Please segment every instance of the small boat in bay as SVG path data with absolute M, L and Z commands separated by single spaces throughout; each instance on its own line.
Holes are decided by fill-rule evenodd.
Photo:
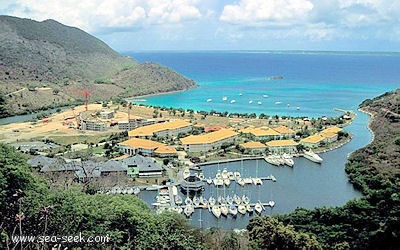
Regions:
M 254 210 L 252 206 L 249 204 L 247 204 L 246 207 L 247 212 L 250 214 L 252 214 Z
M 212 99 L 210 98 L 211 99 L 207 99 L 207 102 L 212 102 Z
M 189 217 L 191 216 L 194 211 L 194 209 L 193 205 L 186 205 L 183 211 L 186 216 Z
M 272 209 L 275 205 L 275 202 L 272 200 L 271 199 L 268 203 L 268 204 Z
M 221 213 L 222 215 L 227 216 L 229 212 L 229 209 L 227 204 L 222 204 L 220 207 Z
M 255 204 L 254 209 L 258 214 L 261 214 L 263 209 L 262 210 L 262 206 L 260 202 L 259 202 Z
M 217 205 L 213 205 L 211 209 L 212 212 L 215 217 L 219 218 L 221 215 L 221 210 L 219 206 Z
M 310 160 L 316 163 L 322 163 L 323 161 L 323 159 L 317 154 L 310 150 L 311 151 L 304 151 L 304 156 L 305 158 Z
M 222 100 L 225 101 L 227 100 L 227 97 L 223 97 Z
M 229 213 L 231 213 L 235 218 L 237 215 L 238 211 L 236 206 L 234 205 L 230 205 L 229 208 Z
M 243 204 L 239 204 L 241 205 L 238 205 L 237 209 L 239 213 L 244 214 L 242 215 L 246 214 L 247 210 L 246 211 L 246 206 Z

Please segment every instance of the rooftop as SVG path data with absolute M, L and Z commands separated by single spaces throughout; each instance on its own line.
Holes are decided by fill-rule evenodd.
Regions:
M 184 144 L 203 144 L 212 143 L 225 139 L 239 135 L 231 129 L 222 129 L 217 131 L 209 133 L 198 135 L 193 135 L 183 138 L 179 140 Z
M 291 129 L 287 127 L 282 125 L 283 126 L 281 126 L 274 128 L 275 131 L 281 134 L 293 134 L 296 132 Z
M 324 137 L 319 134 L 314 134 L 316 135 L 312 135 L 301 140 L 301 142 L 306 143 L 314 143 L 312 144 L 320 142 L 324 140 Z
M 118 144 L 124 146 L 128 146 L 132 148 L 137 148 L 153 150 L 159 147 L 166 146 L 162 143 L 160 143 L 155 141 L 144 139 L 136 138 L 133 138 L 129 139 Z
M 272 129 L 264 126 L 265 127 L 259 127 L 257 128 L 251 127 L 240 130 L 240 132 L 244 133 L 248 133 L 252 134 L 257 137 L 268 136 L 276 136 L 280 135 L 279 133 Z
M 283 147 L 292 146 L 296 146 L 299 144 L 293 140 L 272 140 L 274 141 L 270 141 L 265 144 L 269 147 Z
M 327 128 L 320 132 L 323 133 L 339 133 L 337 132 L 342 131 L 342 128 L 336 127 L 338 126 L 335 126 Z

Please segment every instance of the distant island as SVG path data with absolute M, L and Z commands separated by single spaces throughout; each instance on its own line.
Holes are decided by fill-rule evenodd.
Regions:
M 164 66 L 154 63 L 139 63 L 131 58 L 122 56 L 110 48 L 107 44 L 77 28 L 69 27 L 52 20 L 48 20 L 41 22 L 9 16 L 0 16 L 0 117 L 4 117 L 19 114 L 77 103 L 83 104 L 85 97 L 81 92 L 85 91 L 89 93 L 91 102 L 113 100 L 119 102 L 128 97 L 186 90 L 196 86 L 195 82 Z

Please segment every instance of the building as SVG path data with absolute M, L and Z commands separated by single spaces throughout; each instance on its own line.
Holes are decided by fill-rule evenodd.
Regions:
M 139 154 L 150 156 L 157 155 L 161 157 L 168 157 L 173 156 L 173 157 L 177 156 L 177 152 L 175 148 L 170 147 L 162 143 L 150 140 L 138 138 L 132 138 L 118 144 L 117 147 L 121 149 L 126 154 L 132 155 Z
M 267 146 L 269 151 L 276 154 L 288 153 L 291 154 L 297 152 L 297 147 L 298 143 L 293 140 L 289 139 L 287 140 L 276 140 L 270 141 L 266 143 Z
M 129 175 L 134 178 L 137 177 L 157 177 L 162 176 L 163 170 L 163 168 L 153 159 L 149 157 L 145 157 L 140 155 L 135 155 L 135 156 L 127 158 L 122 161 L 123 165 L 126 166 Z
M 181 143 L 182 143 L 185 150 L 189 152 L 205 152 L 219 148 L 223 143 L 231 143 L 235 142 L 238 137 L 238 133 L 237 133 L 230 129 L 221 129 L 221 130 L 209 133 L 198 135 L 193 135 L 180 139 Z
M 120 130 L 124 130 L 129 131 L 139 127 L 151 125 L 156 123 L 158 122 L 154 119 L 144 119 L 140 117 L 134 117 L 136 118 L 131 118 L 127 121 L 119 121 L 118 124 L 118 129 Z
M 293 138 L 295 134 L 295 133 L 296 132 L 291 129 L 287 127 L 282 125 L 283 126 L 280 126 L 273 129 L 280 134 L 280 139 L 285 138 L 290 139 L 288 138 Z
M 338 137 L 338 132 L 342 131 L 342 128 L 336 127 L 338 126 L 335 126 L 324 129 L 320 133 L 325 139 L 324 141 L 327 143 L 331 143 L 337 141 Z
M 319 134 L 314 134 L 316 135 L 312 135 L 301 140 L 300 143 L 301 144 L 305 146 L 310 148 L 314 148 L 320 146 L 321 142 L 323 142 L 325 139 L 326 138 Z
M 273 129 L 263 126 L 265 127 L 256 127 L 258 128 L 251 127 L 240 130 L 241 133 L 250 135 L 252 139 L 259 140 L 275 140 L 279 138 L 280 137 L 280 133 L 279 133 Z
M 100 171 L 101 169 L 101 176 L 120 175 L 126 175 L 127 173 L 127 168 L 122 162 L 113 160 L 111 160 L 101 164 Z
M 247 143 L 240 144 L 240 148 L 241 146 L 245 151 L 246 152 L 252 153 L 261 152 L 265 152 L 265 151 L 267 148 L 268 147 L 264 144 L 260 142 L 251 141 L 249 142 L 245 142 Z
M 106 124 L 103 122 L 92 120 L 81 120 L 80 123 L 80 128 L 83 130 L 100 131 L 105 131 L 106 129 Z
M 114 118 L 114 111 L 103 111 L 101 112 L 100 113 L 100 117 L 103 119 L 109 119 Z
M 183 133 L 187 133 L 191 131 L 192 131 L 192 124 L 184 120 L 176 120 L 168 122 L 154 124 L 137 128 L 133 130 L 128 132 L 129 138 L 138 137 L 154 137 L 152 136 L 161 137 L 175 137 L 179 135 L 177 134 Z

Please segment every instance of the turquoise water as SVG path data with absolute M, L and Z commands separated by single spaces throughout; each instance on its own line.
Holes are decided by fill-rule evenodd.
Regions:
M 223 52 L 174 52 L 150 53 L 146 52 L 129 54 L 140 61 L 155 61 L 168 66 L 195 80 L 200 86 L 195 89 L 180 93 L 150 97 L 146 97 L 147 103 L 153 105 L 189 108 L 197 110 L 211 110 L 235 112 L 260 113 L 284 115 L 317 117 L 324 115 L 338 115 L 332 108 L 353 109 L 357 115 L 353 123 L 345 129 L 354 135 L 353 141 L 338 149 L 321 154 L 324 161 L 321 165 L 313 163 L 303 158 L 295 158 L 295 168 L 275 167 L 263 161 L 246 161 L 202 167 L 206 177 L 215 175 L 218 169 L 226 168 L 231 171 L 240 170 L 243 176 L 267 176 L 272 174 L 277 178 L 277 182 L 265 181 L 263 186 L 242 188 L 234 183 L 228 188 L 218 190 L 212 186 L 205 186 L 204 196 L 221 194 L 246 193 L 254 201 L 260 200 L 264 202 L 272 199 L 277 203 L 272 210 L 268 208 L 262 213 L 267 214 L 281 214 L 288 213 L 299 207 L 307 208 L 341 206 L 350 200 L 362 196 L 348 181 L 344 168 L 348 155 L 355 150 L 364 146 L 370 142 L 371 135 L 366 126 L 370 116 L 356 110 L 359 104 L 367 98 L 372 98 L 385 92 L 399 87 L 400 73 L 397 68 L 400 63 L 400 54 L 377 54 L 305 53 Z M 193 225 L 204 227 L 237 228 L 245 228 L 250 218 L 249 215 L 216 219 L 208 210 L 197 210 L 190 220 Z M 155 192 L 142 192 L 141 197 L 150 204 L 154 202 Z M 266 77 L 282 75 L 285 79 L 271 81 Z M 257 100 L 262 101 L 262 105 L 256 105 Z M 229 99 L 226 101 L 221 100 L 225 95 Z M 253 104 L 249 104 L 248 100 L 253 100 Z M 279 105 L 274 103 L 278 101 L 283 103 Z M 236 103 L 229 103 L 234 98 Z M 269 95 L 265 99 L 262 95 Z M 299 106 L 300 110 L 295 109 Z
M 395 54 L 353 53 L 349 54 L 331 53 L 237 52 L 140 52 L 142 53 L 127 53 L 141 62 L 152 61 L 165 65 L 194 80 L 198 83 L 200 87 L 184 92 L 150 97 L 146 97 L 146 104 L 170 107 L 181 107 L 187 109 L 224 111 L 246 113 L 264 113 L 270 115 L 308 116 L 313 117 L 337 115 L 333 108 L 356 109 L 360 102 L 367 98 L 371 98 L 392 89 L 399 87 L 400 72 L 397 67 L 400 63 L 400 54 Z M 269 80 L 269 76 L 283 76 L 283 80 Z M 221 99 L 227 97 L 226 102 Z M 211 103 L 206 101 L 212 99 Z M 253 103 L 249 104 L 250 99 Z M 262 104 L 258 105 L 259 100 Z

